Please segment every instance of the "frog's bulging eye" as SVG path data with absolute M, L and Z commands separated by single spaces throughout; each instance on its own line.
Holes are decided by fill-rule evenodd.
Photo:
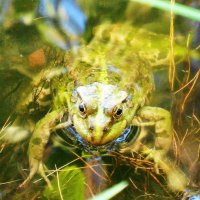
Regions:
M 123 112 L 123 108 L 121 107 L 117 107 L 114 109 L 114 113 L 113 117 L 116 119 L 118 119 L 122 116 Z
M 79 111 L 82 116 L 84 116 L 86 113 L 86 107 L 84 103 L 82 102 L 83 103 L 79 104 Z

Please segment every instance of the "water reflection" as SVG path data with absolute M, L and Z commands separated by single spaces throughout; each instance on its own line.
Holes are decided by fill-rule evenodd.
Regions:
M 0 25 L 3 21 L 4 19 L 4 15 L 5 16 L 7 11 L 8 11 L 10 4 L 12 0 L 1 0 L 0 5 Z
M 7 0 L 9 1 L 2 0 L 0 3 L 0 23 L 4 29 L 8 29 L 12 27 L 16 23 L 22 23 L 26 25 L 36 25 L 43 38 L 52 44 L 62 49 L 67 49 L 79 45 L 79 37 L 85 32 L 86 17 L 85 15 L 75 0 L 42 0 L 33 2 L 29 2 L 22 0 L 20 3 L 15 0 Z
M 66 49 L 70 47 L 70 46 L 74 46 L 78 45 L 78 36 L 84 33 L 85 29 L 86 17 L 74 0 L 67 0 L 69 1 L 63 0 L 59 1 L 55 0 L 41 0 L 39 3 L 39 7 L 38 11 L 40 22 L 36 24 L 38 24 L 39 29 L 46 39 L 59 47 L 63 49 Z M 41 19 L 43 19 L 43 23 L 41 23 Z

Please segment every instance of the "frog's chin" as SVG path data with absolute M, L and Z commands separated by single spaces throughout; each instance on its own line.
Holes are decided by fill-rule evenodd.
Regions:
M 123 130 L 121 135 L 119 137 L 112 141 L 105 144 L 94 144 L 85 140 L 76 130 L 74 126 L 73 125 L 69 127 L 68 126 L 67 131 L 74 139 L 83 150 L 87 152 L 96 152 L 105 153 L 110 152 L 116 150 L 120 150 L 126 143 L 127 145 L 127 138 L 130 139 L 130 136 L 135 140 L 137 136 L 137 132 L 139 131 L 136 131 L 135 127 L 131 126 L 128 127 Z

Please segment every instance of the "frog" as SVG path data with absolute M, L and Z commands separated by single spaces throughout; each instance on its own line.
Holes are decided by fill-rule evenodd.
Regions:
M 184 191 L 188 183 L 188 180 L 184 173 L 166 156 L 172 144 L 173 132 L 171 114 L 165 108 L 150 106 L 149 103 L 152 94 L 155 89 L 155 85 L 153 75 L 153 69 L 155 66 L 166 65 L 168 61 L 168 50 L 160 52 L 157 46 L 151 43 L 151 39 L 156 38 L 157 43 L 164 44 L 165 38 L 141 29 L 134 29 L 134 27 L 128 24 L 104 24 L 94 29 L 94 35 L 92 39 L 89 43 L 84 43 L 75 53 L 71 51 L 65 52 L 62 64 L 58 62 L 53 61 L 53 67 L 48 67 L 43 74 L 43 79 L 49 87 L 40 89 L 40 93 L 37 97 L 37 102 L 39 106 L 45 106 L 49 105 L 48 112 L 36 123 L 30 140 L 28 152 L 29 160 L 30 172 L 27 178 L 19 187 L 22 188 L 39 172 L 49 184 L 49 181 L 44 172 L 43 155 L 51 134 L 57 130 L 64 129 L 83 145 L 89 152 L 98 151 L 105 149 L 108 151 L 116 147 L 120 148 L 119 151 L 123 153 L 128 151 L 137 152 L 147 156 L 145 159 L 150 159 L 154 160 L 156 172 L 160 166 L 166 174 L 169 187 L 175 191 Z M 148 127 L 153 127 L 153 145 L 149 146 L 143 143 L 144 139 L 149 136 Z M 129 143 L 125 141 L 132 131 L 134 126 L 137 130 Z M 45 103 L 45 94 L 51 95 L 51 100 Z

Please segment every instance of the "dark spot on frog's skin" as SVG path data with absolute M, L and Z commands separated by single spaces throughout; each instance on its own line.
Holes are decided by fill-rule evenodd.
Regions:
M 126 103 L 127 102 L 127 98 L 123 100 L 122 103 Z
M 94 126 L 90 126 L 89 129 L 91 132 L 94 131 Z
M 106 127 L 103 129 L 103 132 L 104 134 L 108 132 L 109 129 Z
M 94 136 L 92 134 L 91 139 L 92 143 L 94 140 Z
M 35 138 L 32 140 L 32 144 L 37 145 L 41 144 L 42 141 L 41 138 Z

